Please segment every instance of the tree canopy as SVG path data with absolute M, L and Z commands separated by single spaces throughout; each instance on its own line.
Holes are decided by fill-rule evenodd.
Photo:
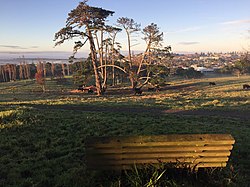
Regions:
M 99 73 L 97 67 L 98 69 L 97 49 L 95 41 L 93 36 L 95 31 L 100 29 L 105 26 L 105 21 L 107 17 L 113 15 L 114 12 L 97 7 L 94 7 L 87 5 L 86 0 L 79 3 L 79 5 L 69 13 L 66 22 L 66 27 L 62 28 L 60 31 L 55 34 L 55 40 L 59 40 L 56 45 L 62 44 L 66 40 L 71 39 L 75 37 L 80 37 L 80 39 L 83 39 L 83 43 L 81 40 L 75 43 L 74 51 L 76 52 L 78 50 L 83 46 L 84 46 L 87 41 L 89 41 L 90 51 L 91 57 L 95 78 L 95 82 L 97 90 L 97 95 L 101 95 L 103 91 L 103 87 L 101 83 L 102 81 Z
M 142 30 L 143 38 L 146 42 L 145 52 L 138 55 L 132 55 L 131 48 L 131 34 L 140 31 L 140 24 L 136 23 L 132 18 L 122 17 L 117 20 L 117 27 L 108 25 L 106 25 L 106 19 L 114 14 L 114 11 L 106 10 L 102 8 L 90 6 L 87 4 L 87 0 L 85 0 L 78 5 L 75 9 L 71 10 L 66 21 L 66 25 L 55 34 L 56 46 L 61 44 L 65 41 L 74 38 L 79 40 L 74 43 L 73 55 L 79 50 L 88 42 L 90 49 L 90 54 L 93 70 L 95 81 L 95 85 L 97 89 L 97 94 L 102 95 L 107 87 L 108 67 L 112 67 L 112 76 L 113 84 L 114 86 L 116 77 L 115 68 L 120 70 L 116 72 L 121 72 L 127 75 L 131 83 L 132 88 L 146 84 L 149 80 L 162 78 L 163 69 L 168 73 L 168 68 L 163 68 L 165 62 L 169 58 L 171 49 L 169 46 L 162 48 L 163 34 L 155 23 L 151 23 Z M 116 36 L 123 28 L 127 34 L 128 46 L 128 58 L 120 53 L 121 44 L 116 41 Z M 161 63 L 161 73 L 158 73 L 158 68 L 155 67 Z

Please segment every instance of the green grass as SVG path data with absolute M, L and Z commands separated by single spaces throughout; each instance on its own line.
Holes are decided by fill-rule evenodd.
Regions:
M 145 93 L 141 96 L 127 95 L 108 95 L 101 97 L 85 94 L 71 94 L 66 92 L 75 87 L 69 79 L 60 85 L 55 81 L 47 81 L 47 92 L 43 94 L 35 83 L 27 85 L 25 81 L 13 83 L 0 83 L 0 109 L 0 186 L 108 186 L 115 185 L 118 179 L 102 173 L 86 171 L 84 140 L 88 136 L 148 135 L 199 133 L 231 133 L 236 140 L 229 163 L 233 165 L 238 176 L 234 183 L 239 186 L 249 185 L 250 167 L 250 123 L 248 119 L 241 119 L 222 116 L 189 116 L 151 113 L 115 112 L 110 111 L 90 112 L 72 109 L 80 106 L 105 107 L 109 108 L 116 107 L 136 107 L 141 110 L 148 108 L 195 110 L 205 109 L 250 111 L 249 105 L 250 91 L 243 91 L 239 85 L 249 82 L 250 76 L 242 78 L 229 78 L 211 79 L 219 83 L 214 87 L 209 87 L 206 83 L 210 81 L 209 79 L 170 82 L 174 86 L 182 86 L 181 89 L 168 90 L 157 93 Z M 15 90 L 7 89 L 14 84 L 22 85 Z M 185 86 L 190 84 L 196 87 Z

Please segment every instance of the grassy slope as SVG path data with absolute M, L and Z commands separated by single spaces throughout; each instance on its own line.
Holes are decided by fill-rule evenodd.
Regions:
M 236 144 L 232 152 L 231 162 L 242 176 L 250 174 L 250 149 L 249 142 L 250 124 L 249 120 L 244 120 L 222 116 L 201 117 L 197 116 L 188 116 L 149 114 L 99 112 L 97 113 L 78 110 L 76 111 L 70 110 L 70 107 L 82 105 L 93 106 L 142 106 L 157 107 L 167 109 L 209 109 L 250 111 L 249 105 L 250 91 L 242 91 L 241 84 L 249 82 L 250 77 L 238 78 L 232 78 L 208 79 L 185 81 L 174 81 L 170 83 L 177 88 L 155 93 L 146 93 L 140 97 L 131 95 L 115 96 L 110 95 L 100 98 L 93 95 L 74 95 L 66 92 L 74 87 L 70 81 L 63 82 L 53 81 L 48 81 L 47 85 L 48 93 L 41 93 L 40 88 L 31 82 L 1 83 L 0 88 L 0 156 L 0 186 L 81 186 L 85 183 L 87 187 L 99 183 L 95 175 L 85 170 L 84 140 L 86 136 L 123 135 L 140 135 L 186 133 L 230 133 L 236 138 Z M 36 108 L 36 106 L 55 105 L 57 109 Z M 208 86 L 208 81 L 216 81 L 217 85 L 213 87 Z M 69 110 L 60 109 L 61 104 L 69 106 Z

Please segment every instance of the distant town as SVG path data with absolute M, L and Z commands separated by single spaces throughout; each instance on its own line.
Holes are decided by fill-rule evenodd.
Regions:
M 213 72 L 220 69 L 224 68 L 226 66 L 234 66 L 236 62 L 240 60 L 245 53 L 241 52 L 215 53 L 210 52 L 206 53 L 200 52 L 202 53 L 198 53 L 182 54 L 174 53 L 172 54 L 173 58 L 171 59 L 170 68 L 180 68 L 187 69 L 191 67 L 192 67 L 197 71 L 199 71 L 203 73 L 209 72 Z M 33 58 L 35 57 L 30 58 L 26 58 L 22 57 L 24 58 L 18 58 L 0 59 L 0 65 L 9 64 L 19 64 L 25 61 L 25 62 L 29 64 L 33 63 L 35 64 L 39 62 L 61 63 L 69 63 L 69 59 L 65 58 Z M 82 58 L 77 58 L 76 60 L 80 60 Z
M 151 63 L 151 68 L 155 67 L 151 70 L 151 74 L 157 75 L 149 80 L 156 83 L 153 84 L 162 84 L 165 82 L 165 78 L 171 76 L 177 76 L 187 78 L 199 78 L 205 75 L 209 76 L 220 75 L 236 75 L 238 76 L 250 73 L 249 58 L 248 53 L 239 52 L 217 53 L 207 52 L 209 53 L 178 54 L 176 53 L 170 53 L 165 56 L 156 55 L 157 58 L 146 57 Z M 91 61 L 84 57 L 80 58 L 27 58 L 23 57 L 10 59 L 0 59 L 0 82 L 13 81 L 20 79 L 24 79 L 35 78 L 35 74 L 40 70 L 44 77 L 63 77 L 66 75 L 73 75 L 75 78 L 79 72 L 91 72 L 91 67 L 90 65 Z M 119 72 L 120 71 L 115 72 L 107 68 L 107 77 L 113 73 L 113 85 L 120 83 L 125 80 L 128 81 L 128 70 L 126 70 L 126 64 L 129 60 L 128 57 L 122 56 L 116 59 L 116 63 L 120 63 L 123 73 Z M 132 59 L 134 66 L 133 68 L 140 68 L 138 62 L 141 62 L 141 58 L 144 56 L 143 53 L 133 55 Z M 147 64 L 147 62 L 141 66 L 145 69 L 140 73 L 140 75 L 146 77 L 145 71 Z M 86 75 L 83 73 L 79 77 L 88 76 L 93 76 L 91 75 Z M 157 81 L 153 81 L 153 79 L 157 79 Z M 109 64 L 106 66 L 113 66 Z M 78 71 L 74 70 L 78 68 Z
M 197 71 L 199 71 L 203 73 L 209 72 L 213 72 L 220 69 L 224 68 L 226 66 L 234 66 L 236 62 L 240 60 L 245 53 L 241 52 L 218 53 L 212 53 L 208 52 L 210 53 L 204 53 L 184 54 L 173 54 L 172 65 L 172 67 L 177 68 L 179 67 L 185 69 L 192 67 Z

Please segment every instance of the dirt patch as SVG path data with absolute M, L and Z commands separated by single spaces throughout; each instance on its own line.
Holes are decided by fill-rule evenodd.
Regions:
M 191 90 L 195 90 L 197 85 L 197 83 L 191 83 L 193 84 L 175 85 L 168 85 L 160 87 L 158 90 L 150 91 L 145 87 L 142 88 L 142 95 L 144 95 L 144 93 L 160 93 L 157 91 L 175 90 L 184 90 L 182 89 Z M 129 96 L 134 95 L 134 90 L 130 87 L 126 87 L 112 86 L 108 88 L 104 94 L 104 95 L 109 96 L 118 96 L 122 95 L 125 96 Z M 87 94 L 82 91 L 78 90 L 70 90 L 69 93 L 78 94 L 76 93 L 83 94 Z M 94 94 L 96 93 L 92 93 L 90 94 Z

